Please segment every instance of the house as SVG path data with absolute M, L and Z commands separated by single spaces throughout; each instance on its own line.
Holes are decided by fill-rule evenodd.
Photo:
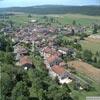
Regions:
M 24 67 L 25 71 L 26 70 L 30 68 L 33 67 L 32 60 L 28 57 L 30 56 L 23 56 L 21 57 L 19 62 L 22 67 Z
M 65 67 L 63 66 L 69 66 L 63 61 L 59 63 L 59 66 Z
M 57 52 L 56 51 L 56 50 L 50 47 L 44 47 L 41 52 L 41 54 L 44 58 L 45 59 L 49 57 L 51 55 Z
M 34 23 L 38 21 L 33 19 L 29 22 Z
M 70 48 L 61 47 L 57 49 L 59 50 L 58 51 L 63 54 L 67 54 L 67 53 L 69 49 Z
M 27 54 L 28 52 L 28 50 L 19 44 L 18 44 L 14 46 L 14 53 L 16 54 L 20 53 L 18 54 Z
M 68 83 L 72 82 L 72 79 L 71 81 L 70 76 L 71 74 L 64 69 L 65 68 L 58 65 L 54 65 L 51 69 L 52 69 L 51 74 L 52 72 L 52 77 L 58 77 L 58 79 L 61 84 Z M 49 73 L 50 73 L 50 72 L 49 71 Z
M 56 55 L 51 55 L 47 60 L 50 66 L 51 67 L 55 65 L 59 65 L 62 61 L 63 62 L 61 58 L 60 58 Z
M 28 55 L 28 50 L 20 45 L 21 44 L 16 44 L 14 47 L 13 45 L 14 51 L 13 53 L 15 54 L 15 60 L 18 61 L 19 61 L 22 55 Z M 18 63 L 18 65 L 19 65 L 19 64 Z
M 13 29 L 10 27 L 5 27 L 3 30 L 3 32 L 8 33 L 13 33 Z

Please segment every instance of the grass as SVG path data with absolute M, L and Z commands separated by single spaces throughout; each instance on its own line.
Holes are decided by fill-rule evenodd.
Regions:
M 75 15 L 73 14 L 68 14 L 64 15 L 58 18 L 61 23 L 66 24 L 72 24 L 73 20 L 75 20 L 78 25 L 79 23 L 83 25 L 89 25 L 93 23 L 100 23 L 100 19 L 99 16 L 94 16 L 96 17 L 92 16 L 89 16 L 76 14 Z
M 74 90 L 71 86 L 72 92 L 72 96 L 76 96 L 80 99 L 78 100 L 86 100 L 86 97 L 89 96 L 100 96 L 100 88 L 99 84 L 95 83 L 92 83 L 92 85 L 95 89 L 91 91 L 87 91 L 81 90 L 80 91 Z
M 97 74 L 97 72 L 100 70 L 98 69 L 97 69 L 90 65 L 83 62 L 77 61 L 79 62 L 73 61 L 74 62 L 73 65 L 72 63 L 73 67 L 78 68 L 76 69 L 77 73 L 76 75 L 87 82 L 92 83 L 90 84 L 94 89 L 93 90 L 86 92 L 88 91 L 81 90 L 77 91 L 79 90 L 75 90 L 74 91 L 73 86 L 71 83 L 69 86 L 71 88 L 72 92 L 72 94 L 71 94 L 74 99 L 77 100 L 86 100 L 86 96 L 100 96 L 100 81 L 97 80 L 97 77 L 98 77 L 99 80 L 99 72 L 97 76 Z M 80 69 L 82 70 L 77 70 Z
M 67 40 L 72 41 L 75 39 L 79 39 L 79 37 L 77 36 L 63 36 L 62 40 L 67 41 Z
M 74 90 L 72 85 L 70 83 L 69 87 L 71 88 L 72 92 L 71 96 L 75 99 L 73 100 L 86 100 L 86 97 L 89 96 L 100 96 L 100 88 L 99 83 L 97 83 L 94 81 L 92 81 L 92 86 L 94 89 L 90 91 L 80 90 Z M 82 74 L 83 73 L 80 73 L 78 72 L 80 78 L 84 79 L 85 81 L 85 79 L 88 80 L 87 76 Z M 82 76 L 82 77 L 81 78 L 81 76 Z
M 100 83 L 100 69 L 96 68 L 93 66 L 85 62 L 77 60 L 72 61 L 68 62 L 69 65 L 74 67 L 77 71 L 78 72 L 83 74 L 83 77 L 84 75 L 89 77 L 91 79 L 99 83 Z M 85 78 L 85 77 L 84 76 L 84 78 Z
M 37 17 L 36 16 L 32 16 L 32 18 L 30 19 L 29 17 L 28 19 L 28 14 L 17 14 L 13 16 L 8 17 L 10 18 L 6 20 L 12 20 L 15 24 L 17 26 L 23 25 L 22 26 L 29 24 L 28 23 L 31 19 L 36 19 Z
M 93 23 L 100 23 L 100 17 L 98 16 L 90 16 L 75 14 L 67 14 L 65 15 L 58 15 L 58 17 L 55 17 L 55 15 L 50 16 L 52 15 L 46 15 L 49 17 L 53 17 L 57 20 L 64 25 L 67 24 L 72 24 L 73 20 L 75 20 L 78 25 L 80 23 L 82 25 L 89 25 Z M 17 14 L 13 16 L 11 16 L 9 20 L 11 20 L 15 22 L 16 22 L 17 26 L 18 25 L 22 24 L 23 25 L 27 23 L 24 23 L 29 21 L 28 14 Z M 32 15 L 33 20 L 34 19 L 38 19 L 40 23 L 41 22 L 44 23 L 45 21 L 43 18 L 44 15 Z M 56 23 L 51 24 L 55 26 L 58 24 Z
M 94 41 L 90 41 L 84 40 L 80 42 L 84 51 L 85 50 L 87 49 L 92 51 L 92 53 L 96 53 L 98 50 L 100 53 L 100 39 L 98 42 Z

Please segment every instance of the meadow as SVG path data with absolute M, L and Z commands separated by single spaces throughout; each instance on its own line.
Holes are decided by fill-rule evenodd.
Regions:
M 100 39 L 97 40 L 97 39 L 92 40 L 87 38 L 87 39 L 80 41 L 80 42 L 84 51 L 85 50 L 87 49 L 93 51 L 91 52 L 95 54 L 97 51 L 100 52 Z
M 73 20 L 77 21 L 76 22 L 76 24 L 87 25 L 89 25 L 93 23 L 100 23 L 100 17 L 98 16 L 91 16 L 76 14 L 71 14 L 57 15 L 37 15 L 31 14 L 32 16 L 31 20 L 32 19 L 39 20 L 39 22 L 46 23 L 44 19 L 43 20 L 43 16 L 48 16 L 49 18 L 52 17 L 56 19 L 57 20 L 59 20 L 57 21 L 63 25 L 68 24 L 72 24 Z M 24 25 L 31 19 L 27 16 L 30 14 L 26 14 L 22 13 L 23 14 L 15 14 L 14 16 L 10 16 L 9 20 L 10 20 L 14 21 L 17 25 L 21 25 L 20 24 Z M 52 23 L 56 25 L 58 24 Z

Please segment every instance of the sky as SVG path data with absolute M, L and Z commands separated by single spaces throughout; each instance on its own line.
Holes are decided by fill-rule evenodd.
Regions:
M 28 6 L 43 5 L 48 5 L 46 4 L 55 5 L 100 5 L 100 0 L 0 0 L 0 8 L 9 7 L 19 7 Z

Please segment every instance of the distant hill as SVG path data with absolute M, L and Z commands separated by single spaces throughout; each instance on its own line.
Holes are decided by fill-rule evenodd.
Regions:
M 5 12 L 22 12 L 27 13 L 42 14 L 65 14 L 69 13 L 74 14 L 79 13 L 80 14 L 93 15 L 93 16 L 100 15 L 100 6 L 71 6 L 57 5 L 43 5 L 41 6 L 24 7 L 18 7 L 4 8 L 0 8 L 0 13 Z

